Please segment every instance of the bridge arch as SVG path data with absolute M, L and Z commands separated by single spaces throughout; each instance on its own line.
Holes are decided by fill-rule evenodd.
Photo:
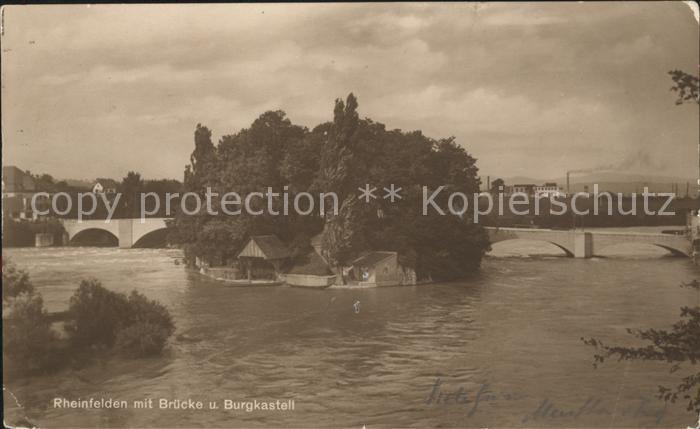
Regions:
M 497 244 L 518 241 L 526 241 L 533 242 L 546 243 L 550 244 L 563 251 L 566 257 L 574 257 L 573 249 L 572 251 L 564 245 L 555 241 L 547 240 L 546 239 L 526 238 L 513 237 L 511 238 L 507 238 L 496 241 L 491 242 L 492 245 Z
M 144 233 L 133 243 L 132 247 L 136 248 L 151 247 L 161 247 L 159 246 L 153 246 L 152 243 L 166 243 L 166 239 L 168 228 L 164 226 Z
M 596 243 L 594 249 L 595 256 L 605 256 L 604 254 L 606 250 L 610 250 L 614 248 L 620 248 L 626 246 L 644 246 L 650 248 L 662 249 L 666 251 L 671 255 L 676 257 L 681 256 L 686 257 L 690 256 L 685 249 L 678 248 L 668 243 L 659 243 L 651 241 L 624 241 L 626 242 L 614 243 L 606 243 L 600 244 Z
M 171 219 L 161 218 L 149 218 L 145 219 L 112 219 L 108 221 L 102 220 L 85 220 L 81 221 L 73 220 L 63 220 L 62 223 L 67 235 L 68 244 L 79 234 L 83 231 L 92 230 L 103 230 L 117 237 L 119 247 L 126 248 L 130 248 L 140 240 L 150 234 L 168 227 L 167 221 Z
M 78 245 L 83 244 L 91 246 L 96 246 L 115 247 L 119 245 L 119 238 L 112 231 L 102 228 L 97 227 L 93 228 L 85 228 L 73 233 L 72 237 L 69 233 L 68 245 Z
M 683 256 L 687 257 L 691 255 L 686 254 L 683 250 L 677 249 L 676 248 L 665 245 L 659 244 L 653 244 L 656 246 L 664 249 L 668 251 L 674 256 Z

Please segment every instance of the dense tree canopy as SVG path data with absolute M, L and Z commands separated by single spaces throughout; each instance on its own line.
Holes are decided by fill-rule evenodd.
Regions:
M 491 182 L 490 191 L 494 193 L 498 193 L 500 190 L 502 193 L 503 189 L 501 187 L 505 187 L 505 183 L 503 179 L 499 178 L 497 178 Z
M 324 257 L 337 269 L 348 264 L 365 250 L 398 250 L 402 262 L 416 269 L 420 278 L 448 279 L 463 276 L 477 267 L 488 245 L 486 234 L 467 217 L 433 214 L 422 216 L 422 185 L 434 190 L 440 186 L 469 195 L 479 190 L 476 162 L 453 138 L 434 140 L 417 131 L 387 130 L 383 124 L 359 117 L 357 99 L 351 93 L 346 100 L 336 99 L 333 120 L 310 129 L 292 124 L 283 111 L 266 111 L 247 128 L 221 138 L 216 146 L 211 142 L 211 130 L 198 124 L 194 134 L 195 146 L 189 165 L 185 169 L 185 191 L 199 193 L 203 200 L 208 187 L 218 195 L 233 191 L 243 196 L 253 192 L 288 192 L 290 201 L 300 192 L 309 192 L 315 200 L 315 210 L 304 216 L 291 209 L 286 217 L 269 214 L 266 204 L 262 215 L 250 215 L 246 211 L 233 215 L 224 214 L 213 199 L 216 216 L 202 210 L 194 215 L 178 213 L 173 237 L 184 246 L 189 262 L 198 256 L 212 263 L 232 263 L 241 247 L 251 235 L 272 234 L 300 249 L 308 248 L 310 237 L 321 233 Z M 332 192 L 338 196 L 337 212 L 333 213 L 331 199 L 326 200 L 325 212 L 319 212 L 320 194 Z M 369 202 L 358 199 L 358 189 L 367 185 L 378 188 L 374 193 L 377 197 Z M 401 199 L 393 203 L 383 197 L 391 184 L 401 189 Z M 275 200 L 273 210 L 280 211 L 282 197 Z

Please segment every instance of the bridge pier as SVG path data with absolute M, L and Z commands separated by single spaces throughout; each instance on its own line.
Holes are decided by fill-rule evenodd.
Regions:
M 133 224 L 131 219 L 118 219 L 118 244 L 120 248 L 131 248 L 133 245 Z
M 46 247 L 53 246 L 54 244 L 54 240 L 55 238 L 53 233 L 36 233 L 35 236 L 35 247 Z
M 593 255 L 593 238 L 592 233 L 588 232 L 576 232 L 574 239 L 574 258 L 591 258 Z

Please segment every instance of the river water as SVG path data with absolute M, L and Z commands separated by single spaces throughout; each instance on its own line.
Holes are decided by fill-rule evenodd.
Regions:
M 597 337 L 612 343 L 634 345 L 625 328 L 667 328 L 678 318 L 680 306 L 699 304 L 699 293 L 678 287 L 681 282 L 697 278 L 700 273 L 687 259 L 663 257 L 662 252 L 639 250 L 622 257 L 582 260 L 543 255 L 531 258 L 509 257 L 527 253 L 550 254 L 551 248 L 504 247 L 499 243 L 478 274 L 461 282 L 418 286 L 352 290 L 308 290 L 285 287 L 231 287 L 187 270 L 179 263 L 179 250 L 89 248 L 4 249 L 3 254 L 28 271 L 51 312 L 65 309 L 70 295 L 83 277 L 97 277 L 107 288 L 125 292 L 135 288 L 169 306 L 178 329 L 163 357 L 132 361 L 116 357 L 80 370 L 68 370 L 48 376 L 5 380 L 6 422 L 23 417 L 42 427 L 363 427 L 634 427 L 638 426 L 685 427 L 697 420 L 681 403 L 666 405 L 654 397 L 660 384 L 675 385 L 684 373 L 670 374 L 665 364 L 642 362 L 607 362 L 596 370 L 592 366 L 594 350 L 582 343 L 580 337 Z M 53 408 L 55 397 L 71 399 L 107 398 L 129 401 L 128 410 Z M 131 403 L 147 398 L 204 401 L 206 410 L 157 409 L 134 409 Z M 223 410 L 226 401 L 294 401 L 294 411 Z M 436 403 L 437 393 L 452 394 L 461 388 L 467 403 Z M 219 409 L 208 409 L 208 402 L 218 402 Z

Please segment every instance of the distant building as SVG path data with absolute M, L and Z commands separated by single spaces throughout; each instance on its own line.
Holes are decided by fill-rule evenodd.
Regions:
M 560 187 L 554 182 L 548 182 L 539 186 L 535 186 L 534 191 L 534 195 L 540 197 L 550 198 L 564 195 Z
M 112 179 L 98 178 L 95 182 L 92 187 L 92 193 L 98 193 L 113 194 L 117 192 L 118 186 L 118 182 Z
M 498 189 L 494 190 L 494 193 L 502 193 L 506 195 L 509 195 L 513 193 L 513 186 L 504 184 L 502 187 L 502 189 Z
M 36 186 L 34 178 L 28 173 L 15 166 L 2 166 L 2 189 L 3 193 L 13 193 L 36 192 Z
M 33 212 L 31 204 L 32 198 L 37 193 L 35 179 L 28 173 L 15 166 L 3 166 L 2 171 L 2 215 L 3 219 L 7 218 L 18 219 L 36 219 L 37 215 Z M 41 201 L 37 201 L 37 206 L 44 207 L 48 200 L 42 197 Z
M 514 184 L 512 187 L 512 193 L 523 193 L 527 195 L 534 195 L 534 191 L 536 187 L 536 185 L 532 184 Z
M 511 186 L 504 186 L 504 193 L 509 195 L 516 193 L 521 193 L 532 197 L 533 196 L 547 198 L 552 198 L 552 197 L 565 195 L 561 188 L 554 182 L 547 182 L 541 185 L 529 184 L 515 184 Z

